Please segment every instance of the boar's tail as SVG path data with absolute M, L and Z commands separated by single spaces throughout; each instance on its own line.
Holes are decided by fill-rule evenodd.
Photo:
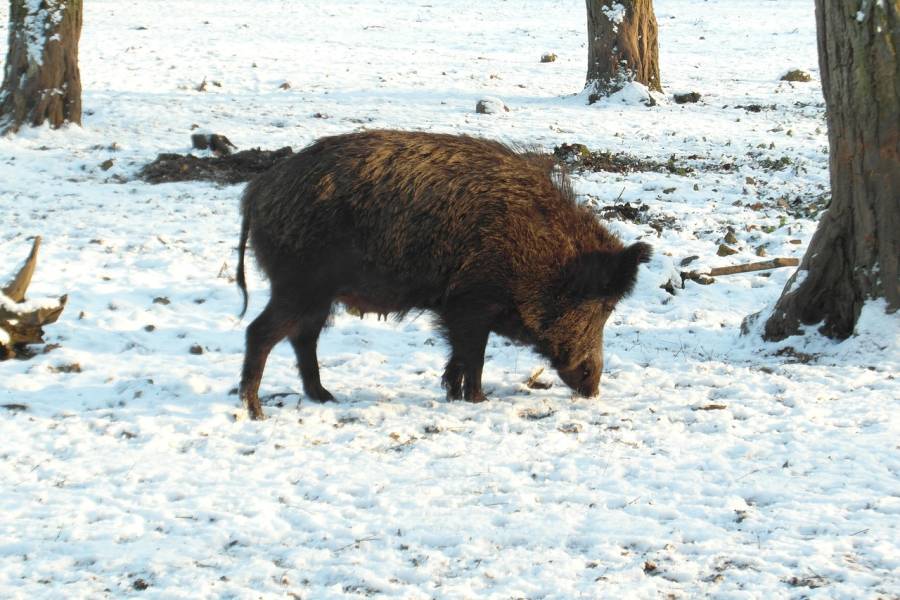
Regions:
M 237 284 L 243 296 L 243 306 L 239 317 L 243 317 L 248 307 L 248 296 L 246 284 L 244 263 L 246 246 L 248 240 L 250 224 L 250 212 L 244 204 L 242 212 L 243 213 L 240 237 L 238 251 L 238 261 L 236 275 Z

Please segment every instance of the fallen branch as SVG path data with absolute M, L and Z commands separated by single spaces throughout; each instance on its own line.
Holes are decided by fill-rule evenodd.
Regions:
M 795 258 L 775 258 L 767 261 L 720 267 L 711 268 L 707 274 L 714 277 L 718 276 L 773 269 L 783 267 L 799 266 L 799 259 Z
M 707 271 L 681 271 L 682 284 L 687 280 L 691 280 L 703 285 L 708 285 L 715 282 L 714 277 L 718 276 L 735 274 L 768 270 L 784 267 L 793 267 L 799 265 L 799 259 L 793 258 L 775 258 L 770 260 L 722 267 L 717 267 L 711 268 Z

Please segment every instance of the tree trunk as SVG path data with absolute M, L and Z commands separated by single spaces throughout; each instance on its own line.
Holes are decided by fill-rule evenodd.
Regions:
M 900 141 L 900 9 L 900 0 L 848 2 L 841 0 L 816 0 L 819 59 L 828 120 L 832 203 L 822 218 L 797 272 L 790 279 L 765 326 L 764 338 L 775 341 L 800 332 L 800 326 L 821 323 L 820 333 L 843 340 L 852 334 L 865 300 L 884 297 L 889 313 L 900 308 Z
M 47 120 L 54 129 L 67 122 L 81 123 L 81 87 L 78 63 L 78 46 L 82 24 L 83 0 L 10 0 L 8 50 L 0 96 L 0 133 L 15 132 L 24 124 L 39 125 Z
M 658 55 L 658 27 L 651 0 L 586 0 L 588 33 L 588 65 L 585 89 L 590 88 L 589 103 L 616 92 L 629 82 L 636 81 L 655 91 L 661 91 Z

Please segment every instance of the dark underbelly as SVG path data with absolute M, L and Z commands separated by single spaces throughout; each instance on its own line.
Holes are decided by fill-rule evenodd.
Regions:
M 439 311 L 442 304 L 444 295 L 442 291 L 419 285 L 405 285 L 399 282 L 387 282 L 383 280 L 365 282 L 361 285 L 356 285 L 339 290 L 335 300 L 344 305 L 353 312 L 360 314 L 373 313 L 384 315 L 395 313 L 404 313 L 414 310 L 428 310 Z
M 392 313 L 409 311 L 411 307 L 404 307 L 396 302 L 385 301 L 385 299 L 373 299 L 351 294 L 337 295 L 336 300 L 341 303 L 349 310 L 361 316 L 367 313 L 375 313 L 379 315 L 387 315 Z

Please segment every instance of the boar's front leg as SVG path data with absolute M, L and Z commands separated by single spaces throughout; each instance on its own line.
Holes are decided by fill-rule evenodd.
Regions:
M 298 333 L 290 337 L 290 341 L 294 349 L 305 393 L 310 399 L 321 402 L 334 400 L 333 395 L 321 385 L 317 353 L 317 340 L 329 314 L 329 310 L 325 310 L 314 316 L 305 317 L 301 322 L 301 327 Z
M 446 366 L 441 385 L 447 390 L 448 399 L 454 400 L 464 397 L 466 401 L 477 403 L 487 400 L 481 388 L 481 381 L 486 345 L 490 331 L 489 320 L 482 318 L 475 318 L 471 315 L 449 313 L 442 315 L 443 324 L 451 349 L 451 355 Z

